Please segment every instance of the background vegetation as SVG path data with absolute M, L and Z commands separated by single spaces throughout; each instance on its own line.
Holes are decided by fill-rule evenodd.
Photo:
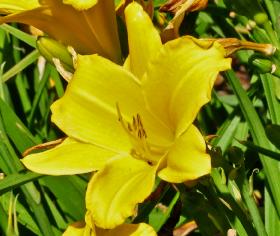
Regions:
M 279 168 L 280 152 L 280 84 L 279 75 L 280 55 L 278 49 L 272 57 L 267 57 L 249 50 L 244 50 L 233 54 L 233 70 L 228 71 L 218 78 L 212 97 L 212 101 L 201 110 L 196 122 L 207 139 L 212 159 L 213 170 L 210 178 L 203 179 L 196 186 L 175 186 L 159 181 L 156 189 L 152 196 L 139 206 L 139 213 L 131 222 L 147 222 L 155 228 L 160 235 L 185 235 L 190 231 L 192 235 L 227 235 L 229 229 L 235 229 L 238 235 L 263 235 L 276 236 L 280 235 L 280 173 Z M 85 213 L 84 196 L 89 175 L 55 177 L 36 174 L 26 170 L 20 161 L 23 152 L 32 146 L 59 138 L 64 135 L 50 122 L 50 106 L 52 102 L 63 95 L 66 84 L 53 66 L 43 59 L 36 48 L 36 38 L 27 33 L 21 25 L 10 25 L 2 24 L 0 28 L 0 169 L 0 228 L 4 234 L 13 235 L 60 235 L 69 223 L 83 219 Z M 279 48 L 280 28 L 279 18 L 280 1 L 276 0 L 218 0 L 209 2 L 206 9 L 186 15 L 180 29 L 181 34 L 188 34 L 200 38 L 238 38 L 260 43 L 270 43 Z M 158 10 L 165 0 L 154 0 L 154 23 L 161 32 L 173 15 Z M 122 48 L 125 52 L 125 41 Z

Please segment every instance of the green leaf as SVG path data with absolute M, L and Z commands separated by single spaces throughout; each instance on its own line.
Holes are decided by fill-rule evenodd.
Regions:
M 22 196 L 19 196 L 19 200 L 17 203 L 16 209 L 17 215 L 17 219 L 20 224 L 24 225 L 27 229 L 31 230 L 34 234 L 39 235 L 40 235 L 40 231 L 36 223 L 36 222 L 32 216 L 28 211 L 25 206 L 21 203 L 21 200 Z M 2 195 L 1 194 L 0 201 L 1 199 L 0 203 L 2 206 L 7 215 L 8 215 L 9 204 L 10 200 L 11 193 L 7 193 Z
M 154 0 L 154 7 L 159 7 L 166 3 L 168 1 L 166 0 Z
M 265 155 L 266 156 L 276 160 L 280 161 L 280 153 L 275 152 L 265 148 L 259 146 L 252 143 L 248 141 L 238 141 L 242 144 L 250 149 L 251 149 Z
M 57 206 L 51 197 L 49 196 L 48 195 L 45 191 L 42 191 L 46 193 L 44 195 L 46 199 L 46 200 L 51 212 L 54 219 L 58 228 L 62 229 L 66 229 L 67 225 L 67 224 L 63 218 L 63 217 L 59 211 L 59 208 L 58 210 Z M 64 212 L 63 212 L 64 214 L 66 213 Z
M 72 220 L 80 220 L 84 218 L 85 212 L 85 191 L 87 183 L 77 176 L 49 176 L 41 179 L 40 183 L 47 187 L 55 196 L 58 204 L 65 213 L 66 214 L 71 217 Z
M 4 73 L 2 77 L 2 81 L 6 82 L 8 80 L 23 70 L 38 59 L 39 55 L 40 55 L 38 51 L 36 50 L 34 50 L 20 61 L 20 62 L 15 65 L 5 73 Z
M 28 34 L 14 27 L 7 24 L 2 24 L 1 26 L 0 24 L 0 28 L 4 30 L 17 38 L 22 41 L 34 48 L 36 48 L 36 39 L 35 37 Z
M 219 138 L 214 139 L 212 143 L 213 145 L 221 147 L 222 152 L 226 152 L 225 151 L 230 145 L 231 144 L 238 126 L 240 123 L 240 117 L 238 116 L 234 116 L 233 118 L 231 117 L 225 121 L 218 131 L 217 134 L 218 138 L 220 136 L 224 137 L 222 138 L 217 139 Z
M 25 173 L 17 173 L 9 175 L 8 175 L 4 178 L 0 180 L 0 195 L 8 191 L 10 191 L 19 186 L 28 182 L 33 181 L 42 177 L 44 176 L 42 175 L 28 171 Z
M 28 118 L 30 124 L 33 124 L 33 122 L 36 110 L 39 108 L 39 103 L 43 93 L 45 91 L 47 84 L 47 83 L 49 80 L 49 79 L 51 68 L 50 64 L 47 64 L 42 77 L 39 82 L 38 86 L 36 90 L 32 104 L 32 108 L 30 114 Z
M 161 228 L 167 221 L 168 220 L 173 209 L 180 196 L 179 192 L 176 192 L 174 196 L 173 195 L 170 202 L 166 208 L 167 209 L 161 209 L 158 207 L 156 207 L 150 212 L 149 217 L 149 224 L 153 226 L 154 229 L 158 232 Z M 166 194 L 169 194 L 170 196 L 170 191 Z
M 234 92 L 238 98 L 242 112 L 248 124 L 254 143 L 257 145 L 271 149 L 272 148 L 266 136 L 264 128 L 256 111 L 252 103 L 247 95 L 245 91 L 242 87 L 239 80 L 233 71 L 231 69 L 225 73 L 228 80 L 233 89 Z M 270 158 L 266 158 L 263 154 L 259 154 L 260 158 L 263 165 L 267 180 L 272 193 L 275 204 L 278 212 L 280 212 L 280 175 L 278 165 L 279 167 L 279 162 Z
M 6 132 L 9 137 L 13 142 L 17 148 L 20 153 L 23 153 L 26 149 L 35 145 L 39 143 L 41 141 L 39 140 L 34 138 L 33 136 L 14 112 L 1 98 L 0 101 L 0 111 L 4 118 L 6 119 L 3 119 L 4 127 Z

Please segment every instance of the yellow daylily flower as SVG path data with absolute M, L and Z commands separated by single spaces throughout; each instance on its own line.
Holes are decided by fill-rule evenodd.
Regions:
M 37 1 L 23 0 L 17 2 L 13 0 L 5 0 L 3 4 L 0 3 L 1 11 L 11 11 L 16 12 L 0 18 L 0 23 L 11 22 L 18 22 L 31 25 L 43 31 L 55 39 L 60 41 L 65 44 L 74 47 L 76 51 L 82 54 L 86 54 L 97 53 L 116 62 L 120 62 L 121 58 L 121 54 L 119 40 L 118 36 L 114 2 L 113 0 L 89 0 L 85 1 L 62 0 L 44 0 L 40 1 L 40 6 Z M 27 9 L 23 7 L 27 5 Z
M 90 180 L 86 195 L 86 205 L 95 223 L 98 227 L 110 229 L 122 224 L 127 217 L 135 214 L 135 208 L 136 204 L 143 202 L 153 189 L 156 176 L 168 182 L 179 183 L 196 179 L 209 173 L 211 168 L 210 158 L 206 151 L 205 141 L 197 128 L 192 124 L 201 107 L 210 100 L 213 84 L 219 72 L 229 69 L 231 60 L 224 58 L 225 52 L 224 48 L 217 42 L 202 41 L 188 36 L 179 38 L 162 45 L 159 34 L 154 27 L 151 20 L 139 4 L 132 2 L 125 10 L 130 55 L 124 65 L 120 66 L 98 55 L 78 56 L 76 70 L 67 88 L 64 96 L 52 105 L 52 121 L 69 136 L 63 143 L 48 151 L 27 156 L 23 160 L 24 165 L 30 170 L 44 174 L 63 175 L 99 170 Z
M 153 228 L 150 226 L 144 223 L 136 224 L 124 224 L 120 225 L 115 228 L 111 229 L 103 229 L 95 226 L 91 215 L 90 212 L 86 212 L 85 222 L 76 222 L 70 225 L 63 234 L 62 236 L 114 236 L 118 235 L 125 236 L 155 236 L 157 235 Z

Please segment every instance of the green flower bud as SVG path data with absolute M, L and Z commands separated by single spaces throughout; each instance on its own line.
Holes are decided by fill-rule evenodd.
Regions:
M 260 13 L 255 14 L 253 18 L 255 22 L 259 25 L 263 24 L 268 21 L 268 17 L 266 13 L 264 13 L 260 12 Z
M 277 66 L 276 64 L 275 64 L 270 60 L 266 58 L 253 56 L 253 57 L 250 58 L 249 62 L 254 69 L 259 73 L 270 73 L 279 77 L 280 77 L 280 71 Z
M 65 46 L 57 41 L 48 37 L 43 36 L 43 37 L 38 38 L 37 43 L 37 48 L 41 54 L 43 56 L 47 59 L 46 60 L 52 64 L 54 64 L 54 59 L 58 59 L 62 65 L 65 69 L 66 70 L 72 72 L 74 71 L 73 62 L 72 56 Z
M 259 1 L 260 0 L 225 0 L 225 3 L 227 6 L 238 14 L 246 16 L 250 19 L 253 20 L 258 24 L 264 24 L 268 19 L 268 17 Z
M 269 59 L 259 58 L 253 58 L 255 59 L 250 60 L 250 64 L 260 73 L 271 73 L 272 71 L 273 64 Z

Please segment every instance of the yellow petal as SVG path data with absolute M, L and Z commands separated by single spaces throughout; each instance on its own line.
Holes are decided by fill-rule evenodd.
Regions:
M 212 87 L 219 72 L 230 68 L 231 59 L 224 59 L 224 49 L 217 43 L 202 43 L 190 37 L 184 37 L 169 42 L 165 44 L 160 52 L 152 61 L 147 72 L 144 77 L 143 82 L 144 92 L 150 111 L 167 125 L 173 129 L 177 136 L 183 133 L 193 121 L 201 107 L 210 100 Z
M 210 173 L 211 167 L 211 163 L 210 156 L 206 152 L 206 147 L 205 142 L 202 136 L 198 130 L 194 125 L 191 125 L 187 131 L 180 137 L 175 141 L 174 146 L 170 150 L 166 158 L 166 167 L 159 171 L 158 176 L 162 179 L 169 182 L 175 183 L 179 183 L 187 181 L 196 179 L 202 176 Z
M 75 222 L 67 227 L 66 231 L 61 235 L 64 236 L 95 236 L 95 234 L 91 234 L 89 227 L 83 222 Z
M 84 18 L 87 24 L 91 34 L 96 38 L 98 44 L 101 46 L 104 53 L 96 52 L 99 54 L 116 62 L 120 64 L 122 55 L 121 54 L 120 44 L 118 34 L 118 28 L 116 18 L 114 0 L 99 0 L 95 6 L 88 10 L 83 12 Z M 95 42 L 90 42 L 93 43 Z
M 10 13 L 15 12 L 32 9 L 40 6 L 38 0 L 1 0 L 0 5 L 0 12 L 3 13 Z
M 51 149 L 44 152 L 29 155 L 22 159 L 23 164 L 29 169 L 35 172 L 43 174 L 56 175 L 66 175 L 84 173 L 93 171 L 101 169 L 110 158 L 117 154 L 110 151 L 97 147 L 93 145 L 75 141 L 74 139 L 66 138 L 63 143 Z
M 45 6 L 37 8 L 27 11 L 20 12 L 16 14 L 12 14 L 4 17 L 0 17 L 0 23 L 11 22 L 18 22 L 26 24 L 31 25 L 43 31 L 52 37 L 58 40 L 61 40 L 64 44 L 73 46 L 79 53 L 90 53 L 99 52 L 100 54 L 104 54 L 103 50 L 95 38 L 91 35 L 83 16 L 81 15 L 82 13 L 76 11 L 71 7 L 58 2 L 56 8 L 50 8 Z
M 99 236 L 155 236 L 157 235 L 155 231 L 152 227 L 147 224 L 143 223 L 139 223 L 141 224 L 123 224 L 113 229 L 109 229 L 109 230 L 98 228 L 96 226 L 96 235 Z
M 154 133 L 158 137 L 159 141 L 165 140 L 166 135 L 164 133 L 167 128 L 161 127 L 156 120 L 150 121 L 148 117 L 140 87 L 136 78 L 129 72 L 108 60 L 95 55 L 89 56 L 78 56 L 77 69 L 69 85 L 63 98 L 55 102 L 51 107 L 53 114 L 52 118 L 53 122 L 69 136 L 71 137 L 102 146 L 108 147 L 117 152 L 129 152 L 131 147 L 130 139 L 121 124 L 117 112 L 117 103 L 125 120 L 131 121 L 132 117 L 138 114 L 142 115 L 144 127 L 159 130 L 150 133 L 151 139 Z
M 85 218 L 86 226 L 84 226 L 84 229 L 91 229 L 91 236 L 155 236 L 157 235 L 153 228 L 147 224 L 143 223 L 137 224 L 122 224 L 112 229 L 107 229 L 99 228 L 94 225 L 94 220 L 92 219 L 92 215 L 90 211 L 87 211 Z M 68 227 L 69 229 L 71 226 L 75 227 L 79 227 L 79 225 L 75 225 L 80 222 L 77 222 Z M 86 236 L 89 234 L 84 234 L 84 236 Z M 70 234 L 66 236 L 72 236 Z M 75 229 L 73 229 L 73 233 Z
M 123 223 L 127 217 L 133 215 L 137 204 L 144 201 L 147 196 L 151 193 L 154 184 L 156 168 L 143 161 L 138 160 L 131 157 L 124 157 L 109 161 L 104 169 L 95 174 L 89 183 L 86 195 L 86 208 L 91 211 L 94 222 L 98 227 L 105 228 L 113 228 Z
M 63 3 L 66 4 L 72 5 L 72 6 L 78 10 L 86 10 L 94 6 L 99 1 L 95 0 L 63 0 Z
M 107 60 L 96 55 L 90 56 L 78 56 L 77 69 L 72 80 L 70 82 L 64 96 L 53 104 L 51 108 L 53 113 L 52 121 L 69 136 L 85 141 L 112 148 L 120 152 L 126 150 L 128 151 L 130 147 L 130 142 L 128 137 L 121 125 L 118 119 L 117 112 L 117 102 L 121 108 L 131 111 L 131 107 L 139 107 L 137 100 L 131 99 L 127 99 L 134 94 L 140 94 L 139 86 L 130 73 L 128 73 L 120 67 Z
M 77 52 L 84 54 L 97 53 L 114 61 L 119 62 L 120 60 L 120 49 L 117 31 L 117 27 L 113 4 L 111 0 L 104 0 L 100 1 L 92 8 L 86 11 L 79 11 L 71 6 L 63 4 L 61 1 L 53 0 L 42 0 L 42 6 L 28 11 L 23 11 L 16 14 L 12 14 L 4 17 L 0 17 L 0 23 L 11 22 L 17 22 L 32 25 L 43 31 L 52 37 L 62 42 L 67 45 L 74 47 Z
M 157 53 L 161 46 L 161 42 L 160 37 L 157 31 L 154 27 L 152 22 L 148 15 L 138 3 L 134 2 L 129 4 L 125 11 L 125 15 L 128 34 L 128 38 L 130 59 L 130 69 L 138 78 L 142 78 L 142 76 L 146 70 L 147 64 L 150 60 L 151 56 Z

